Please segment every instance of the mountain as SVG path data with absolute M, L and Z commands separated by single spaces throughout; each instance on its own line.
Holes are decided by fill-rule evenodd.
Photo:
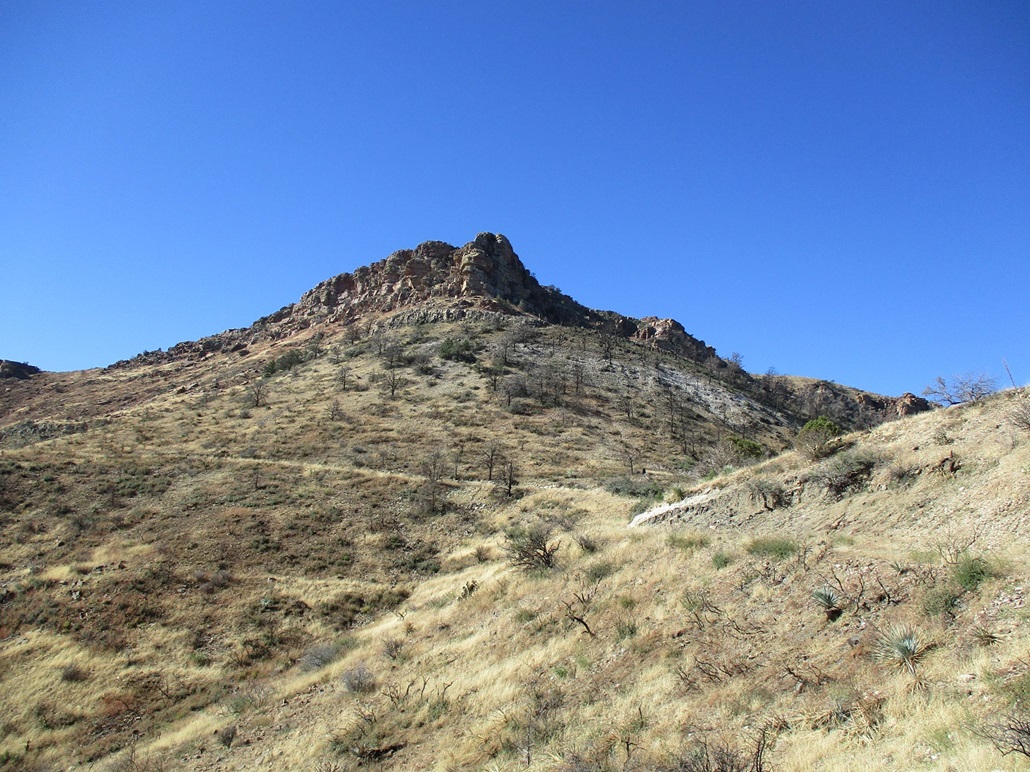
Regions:
M 327 281 L 255 324 L 85 372 L 51 373 L 13 365 L 0 390 L 0 769 L 196 770 L 259 769 L 796 769 L 944 765 L 964 769 L 1002 769 L 1017 741 L 1030 684 L 1025 658 L 1028 512 L 1027 394 L 1014 391 L 940 411 L 910 394 L 894 399 L 803 377 L 750 375 L 672 322 L 588 309 L 531 276 L 503 236 L 481 234 L 462 248 L 432 241 Z

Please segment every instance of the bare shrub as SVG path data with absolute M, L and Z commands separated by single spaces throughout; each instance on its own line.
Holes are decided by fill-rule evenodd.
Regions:
M 1016 428 L 1023 431 L 1030 432 L 1030 397 L 1022 397 L 1011 410 L 1009 414 L 1009 422 Z
M 377 687 L 377 680 L 375 675 L 364 663 L 360 663 L 345 672 L 342 677 L 343 682 L 348 691 L 355 693 L 372 693 Z
M 809 482 L 824 488 L 829 495 L 836 499 L 842 498 L 848 493 L 862 486 L 870 477 L 879 460 L 875 455 L 859 450 L 855 450 L 828 459 L 812 470 L 808 478 Z
M 226 748 L 230 748 L 236 736 L 238 730 L 236 725 L 230 725 L 215 731 L 215 735 L 219 743 Z
M 306 671 L 313 671 L 321 669 L 338 659 L 341 653 L 341 649 L 339 645 L 335 644 L 321 644 L 309 648 L 303 655 L 298 662 L 300 669 Z
M 395 638 L 390 638 L 383 641 L 382 648 L 383 656 L 390 660 L 395 660 L 399 659 L 402 653 L 404 644 L 403 640 Z
M 1003 756 L 1012 753 L 1016 753 L 1030 758 L 1030 712 L 1024 707 L 1003 716 L 998 720 L 980 728 L 976 733 L 990 741 Z
M 557 567 L 556 555 L 560 547 L 560 541 L 552 545 L 548 543 L 551 532 L 551 527 L 541 524 L 530 526 L 515 526 L 509 529 L 506 534 L 506 548 L 510 563 L 514 566 L 528 570 L 539 569 L 551 569 Z
M 967 373 L 962 375 L 954 376 L 949 381 L 939 375 L 935 381 L 924 389 L 923 395 L 933 401 L 943 405 L 952 405 L 970 402 L 976 402 L 981 400 L 997 391 L 997 380 L 983 373 Z

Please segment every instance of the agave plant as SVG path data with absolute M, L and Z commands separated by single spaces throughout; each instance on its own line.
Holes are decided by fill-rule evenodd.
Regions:
M 812 596 L 815 603 L 823 609 L 826 615 L 828 621 L 834 621 L 842 615 L 841 600 L 841 596 L 836 590 L 829 586 L 824 586 L 814 590 Z
M 908 625 L 901 624 L 887 626 L 881 633 L 873 656 L 878 660 L 896 668 L 906 670 L 914 676 L 916 672 L 916 665 L 923 658 L 931 647 L 921 640 L 916 630 Z

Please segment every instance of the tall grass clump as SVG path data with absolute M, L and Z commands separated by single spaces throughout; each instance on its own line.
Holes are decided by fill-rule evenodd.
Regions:
M 783 560 L 794 554 L 798 548 L 797 542 L 789 538 L 773 536 L 761 536 L 753 539 L 746 547 L 746 551 L 753 556 Z

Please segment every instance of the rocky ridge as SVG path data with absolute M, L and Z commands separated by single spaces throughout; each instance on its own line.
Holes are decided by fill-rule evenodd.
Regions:
M 640 320 L 605 311 L 589 309 L 554 287 L 541 285 L 516 254 L 506 236 L 482 232 L 472 241 L 459 248 L 441 241 L 427 241 L 412 249 L 398 250 L 382 260 L 323 281 L 303 295 L 298 302 L 256 321 L 250 328 L 230 330 L 197 341 L 180 343 L 164 351 L 145 352 L 132 359 L 117 363 L 117 367 L 185 359 L 200 359 L 217 352 L 245 354 L 249 346 L 262 341 L 283 339 L 309 329 L 341 327 L 359 323 L 379 324 L 448 321 L 496 315 L 597 330 L 685 356 L 695 362 L 721 361 L 712 347 L 688 334 L 678 321 L 648 317 Z

